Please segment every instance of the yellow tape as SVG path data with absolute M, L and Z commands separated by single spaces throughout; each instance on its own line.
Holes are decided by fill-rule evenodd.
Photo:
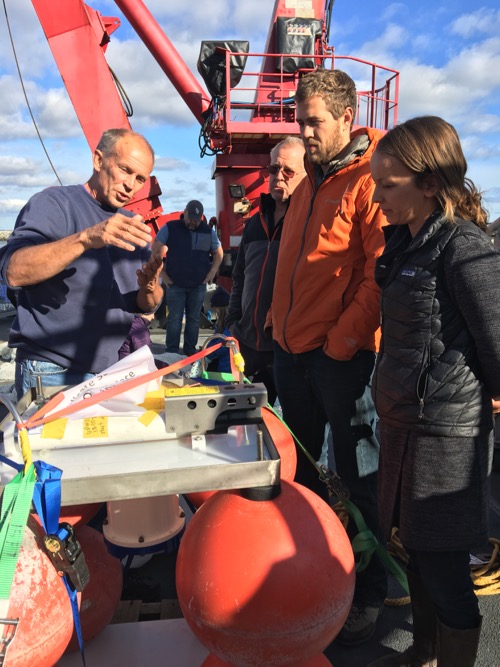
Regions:
M 200 386 L 190 387 L 192 386 L 169 388 L 165 388 L 165 398 L 187 395 L 216 394 L 220 393 L 218 386 L 210 386 L 198 385 Z
M 108 437 L 108 417 L 95 417 L 87 418 L 83 419 L 83 438 L 95 438 Z
M 245 365 L 243 357 L 240 353 L 235 353 L 233 356 L 233 361 L 235 366 L 238 371 L 239 372 L 243 373 L 245 368 Z
M 27 431 L 26 429 L 20 429 L 18 433 L 20 446 L 23 459 L 25 464 L 24 470 L 25 475 L 32 464 L 32 454 Z
M 66 426 L 69 419 L 63 418 L 52 421 L 45 423 L 42 428 L 41 438 L 60 439 L 64 437 Z
M 154 419 L 158 416 L 157 412 L 156 412 L 152 410 L 147 410 L 149 411 L 144 412 L 138 419 L 139 422 L 146 426 L 149 426 Z
M 142 407 L 147 410 L 152 410 L 157 412 L 161 412 L 164 408 L 165 393 L 163 388 L 152 392 L 148 392 L 146 395 L 143 403 L 139 404 L 139 407 Z

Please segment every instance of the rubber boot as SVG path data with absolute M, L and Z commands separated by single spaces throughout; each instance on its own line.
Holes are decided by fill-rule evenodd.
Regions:
M 482 622 L 482 618 L 477 628 L 463 630 L 450 628 L 438 621 L 438 631 L 437 635 L 438 639 L 438 667 L 474 667 L 477 654 Z
M 410 594 L 413 619 L 413 644 L 405 651 L 401 653 L 394 653 L 383 657 L 369 663 L 368 667 L 437 667 L 437 648 L 436 644 L 437 620 L 433 603 L 419 577 L 409 571 L 407 574 Z

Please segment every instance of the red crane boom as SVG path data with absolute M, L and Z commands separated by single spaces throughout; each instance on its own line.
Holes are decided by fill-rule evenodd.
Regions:
M 370 82 L 364 91 L 360 89 L 357 122 L 386 129 L 396 123 L 399 75 L 395 70 L 347 56 L 337 56 L 328 44 L 329 23 L 333 0 L 303 0 L 299 3 L 276 0 L 264 53 L 249 53 L 248 41 L 203 42 L 198 67 L 210 93 L 206 93 L 141 0 L 114 0 L 201 125 L 200 142 L 202 153 L 215 156 L 212 173 L 215 180 L 217 221 L 225 256 L 221 272 L 229 274 L 246 218 L 254 212 L 260 193 L 267 190 L 267 163 L 270 149 L 285 136 L 298 133 L 293 99 L 299 77 L 317 66 L 334 68 L 338 60 L 354 62 L 358 72 L 364 67 L 363 81 Z M 103 16 L 80 0 L 32 0 L 33 4 L 90 147 L 93 151 L 102 132 L 111 127 L 131 127 L 105 54 L 111 35 L 120 25 L 119 18 Z M 162 193 L 153 175 L 129 207 L 143 215 L 155 231 L 172 216 L 163 214 L 158 197 Z

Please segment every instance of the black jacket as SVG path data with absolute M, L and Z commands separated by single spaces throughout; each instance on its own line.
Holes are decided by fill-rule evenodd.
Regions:
M 258 351 L 273 351 L 272 338 L 264 332 L 264 326 L 272 298 L 280 238 L 282 229 L 283 219 L 276 221 L 274 217 L 275 203 L 270 194 L 262 194 L 259 209 L 246 223 L 232 275 L 233 284 L 225 323 L 227 328 L 234 325 L 234 336 L 251 348 Z
M 491 424 L 491 397 L 500 395 L 500 257 L 487 236 L 472 223 L 457 219 L 454 225 L 436 214 L 429 219 L 413 240 L 406 226 L 396 228 L 377 264 L 376 279 L 382 290 L 382 341 L 375 374 L 373 391 L 378 414 L 385 423 L 396 428 L 409 428 L 428 435 L 457 436 L 472 436 L 478 433 L 480 424 Z
M 491 396 L 500 396 L 500 257 L 487 236 L 471 223 L 460 220 L 450 223 L 435 215 L 431 217 L 413 240 L 406 226 L 396 227 L 377 266 L 376 277 L 382 289 L 382 341 L 374 378 L 374 396 L 380 419 L 381 446 L 378 477 L 378 503 L 380 527 L 388 537 L 393 525 L 399 526 L 401 540 L 407 549 L 440 551 L 469 550 L 485 543 L 488 536 L 488 484 L 492 452 L 492 413 Z

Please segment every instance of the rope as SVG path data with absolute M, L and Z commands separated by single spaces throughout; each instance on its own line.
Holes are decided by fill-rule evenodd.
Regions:
M 349 499 L 349 492 L 343 485 L 340 477 L 328 467 L 318 464 L 279 414 L 271 407 L 272 412 L 286 427 L 300 449 L 318 473 L 320 480 L 326 484 L 330 497 L 336 496 L 349 516 L 355 523 L 358 532 L 351 541 L 354 554 L 360 558 L 356 563 L 356 571 L 361 573 L 367 566 L 372 556 L 376 552 L 387 568 L 395 577 L 404 590 L 408 592 L 408 584 L 406 574 L 383 546 L 378 541 L 372 531 L 369 530 L 360 511 Z
M 493 546 L 492 552 L 488 563 L 481 565 L 471 565 L 471 575 L 477 596 L 482 595 L 494 595 L 500 593 L 500 540 L 495 538 L 489 538 L 489 544 Z

